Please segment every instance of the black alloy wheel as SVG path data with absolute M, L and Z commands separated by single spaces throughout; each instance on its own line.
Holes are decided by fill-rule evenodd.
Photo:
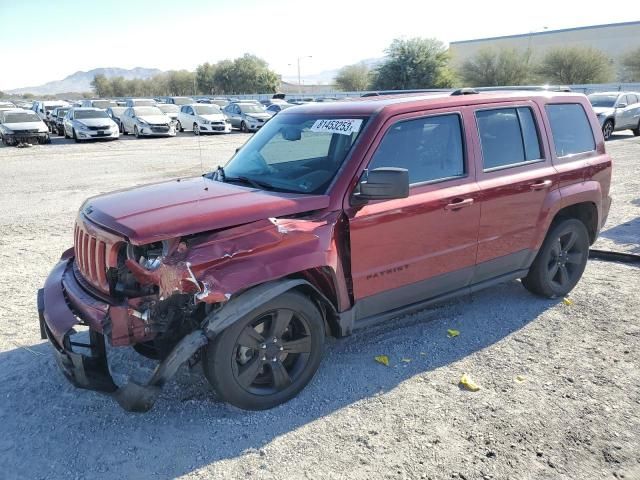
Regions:
M 570 292 L 579 281 L 585 269 L 589 251 L 589 237 L 585 226 L 579 219 L 564 219 L 553 225 L 532 265 L 528 275 L 522 279 L 523 285 L 529 290 L 539 295 L 551 298 L 563 296 Z
M 603 136 L 605 141 L 611 140 L 610 139 L 614 130 L 614 125 L 612 121 L 610 120 L 606 120 L 602 128 Z
M 205 349 L 203 365 L 206 377 L 222 399 L 240 408 L 255 410 L 270 408 L 287 401 L 294 396 L 310 381 L 318 367 L 321 359 L 324 339 L 324 322 L 321 314 L 311 300 L 297 292 L 287 292 L 257 309 L 225 330 Z

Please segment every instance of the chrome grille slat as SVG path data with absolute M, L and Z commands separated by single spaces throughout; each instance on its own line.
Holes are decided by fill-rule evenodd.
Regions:
M 74 240 L 76 264 L 79 271 L 87 282 L 98 289 L 106 293 L 109 293 L 109 286 L 106 274 L 107 266 L 107 253 L 109 245 L 103 241 L 85 231 L 82 224 L 76 224 L 74 231 Z

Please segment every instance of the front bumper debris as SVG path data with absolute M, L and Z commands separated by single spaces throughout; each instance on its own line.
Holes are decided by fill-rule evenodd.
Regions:
M 38 307 L 41 335 L 48 338 L 54 349 L 56 360 L 64 376 L 77 387 L 109 394 L 127 411 L 145 412 L 151 409 L 163 386 L 177 371 L 180 366 L 188 360 L 202 347 L 208 343 L 208 338 L 202 330 L 197 330 L 186 336 L 176 345 L 167 358 L 158 365 L 151 377 L 144 385 L 131 381 L 120 387 L 115 383 L 110 373 L 101 322 L 105 317 L 100 315 L 104 310 L 104 303 L 83 292 L 84 310 L 80 319 L 72 309 L 77 303 L 73 300 L 81 294 L 76 289 L 81 287 L 69 280 L 69 273 L 74 259 L 67 259 L 58 263 L 46 280 L 44 288 L 38 291 Z M 73 337 L 76 332 L 73 327 L 79 324 L 89 326 L 89 344 L 74 341 Z

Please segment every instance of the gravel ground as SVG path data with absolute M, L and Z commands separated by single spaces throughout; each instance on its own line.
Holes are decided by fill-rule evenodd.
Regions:
M 591 260 L 579 285 L 571 294 L 572 305 L 531 296 L 515 281 L 327 344 L 326 356 L 315 379 L 294 401 L 266 412 L 242 412 L 217 402 L 197 368 L 181 370 L 149 414 L 126 414 L 108 397 L 70 387 L 56 368 L 48 345 L 40 340 L 34 294 L 59 256 L 72 242 L 73 217 L 84 198 L 102 192 L 168 178 L 200 173 L 224 161 L 248 136 L 235 134 L 221 137 L 132 140 L 81 145 L 55 139 L 54 144 L 23 149 L 0 148 L 0 293 L 4 300 L 0 307 L 0 473 L 3 479 L 24 478 L 290 478 L 573 479 L 640 478 L 640 279 L 638 267 Z M 618 134 L 607 146 L 615 162 L 612 212 L 598 247 L 640 253 L 640 139 Z M 114 352 L 114 367 L 139 366 L 147 373 L 151 367 L 128 349 Z M 456 383 L 467 372 L 482 388 L 476 392 L 462 391 Z M 388 368 L 373 361 L 380 353 L 390 356 Z M 459 329 L 460 337 L 447 338 L 448 328 Z

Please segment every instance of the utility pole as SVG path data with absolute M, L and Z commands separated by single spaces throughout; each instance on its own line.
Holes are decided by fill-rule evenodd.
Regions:
M 307 56 L 298 56 L 297 59 L 297 64 L 298 84 L 299 94 L 302 95 L 301 73 L 300 63 L 301 59 L 307 58 L 311 58 L 313 57 L 309 55 Z

